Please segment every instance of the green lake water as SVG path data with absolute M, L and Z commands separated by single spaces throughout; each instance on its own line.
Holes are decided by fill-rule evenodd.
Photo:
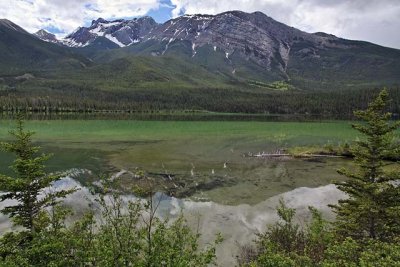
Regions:
M 218 203 L 234 205 L 243 203 L 255 204 L 272 196 L 300 187 L 315 187 L 331 183 L 335 179 L 344 179 L 336 173 L 336 169 L 351 164 L 345 159 L 324 159 L 320 160 L 302 159 L 291 159 L 275 160 L 243 157 L 246 153 L 271 152 L 293 146 L 335 144 L 353 140 L 357 137 L 347 121 L 315 122 L 285 122 L 229 120 L 190 121 L 158 120 L 73 120 L 57 119 L 55 120 L 30 120 L 26 122 L 26 128 L 35 132 L 34 140 L 46 152 L 55 154 L 48 165 L 50 171 L 75 169 L 89 169 L 93 174 L 80 175 L 77 180 L 88 184 L 97 179 L 100 175 L 117 173 L 122 170 L 133 171 L 139 168 L 157 179 L 163 179 L 167 176 L 172 178 L 168 182 L 176 187 L 189 188 L 182 191 L 181 195 L 197 200 L 210 200 Z M 8 131 L 14 126 L 14 121 L 2 119 L 0 123 L 0 140 L 9 140 Z M 0 169 L 2 173 L 10 173 L 8 166 L 13 159 L 10 155 L 1 152 L 0 157 L 1 164 Z M 133 177 L 125 175 L 120 178 L 128 191 L 135 182 Z

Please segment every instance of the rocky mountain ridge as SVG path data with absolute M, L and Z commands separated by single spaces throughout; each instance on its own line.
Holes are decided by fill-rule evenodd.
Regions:
M 248 13 L 237 11 L 229 11 L 214 16 L 208 15 L 185 15 L 169 21 L 159 26 L 145 37 L 145 41 L 151 39 L 161 41 L 167 41 L 165 48 L 160 54 L 164 54 L 168 49 L 169 44 L 177 40 L 184 40 L 192 43 L 193 57 L 196 55 L 196 50 L 201 47 L 207 45 L 211 45 L 215 51 L 222 50 L 228 60 L 235 53 L 239 53 L 248 60 L 251 60 L 270 71 L 274 66 L 284 73 L 287 68 L 291 48 L 294 42 L 299 41 L 303 41 L 308 42 L 316 47 L 332 47 L 331 41 L 339 39 L 331 35 L 320 36 L 322 35 L 307 33 L 280 23 L 260 12 Z
M 232 55 L 238 56 L 255 63 L 268 71 L 275 69 L 288 79 L 287 72 L 288 65 L 294 44 L 301 43 L 306 43 L 305 47 L 296 51 L 299 56 L 319 58 L 319 49 L 332 48 L 351 48 L 349 44 L 341 42 L 337 36 L 321 33 L 307 33 L 274 20 L 261 12 L 247 13 L 240 11 L 230 11 L 215 15 L 184 15 L 168 21 L 162 24 L 158 24 L 150 17 L 137 18 L 130 20 L 118 20 L 110 21 L 100 18 L 93 21 L 90 27 L 80 27 L 60 41 L 64 45 L 72 47 L 87 47 L 100 37 L 104 37 L 113 42 L 119 47 L 124 47 L 152 40 L 161 43 L 163 48 L 155 51 L 151 54 L 161 56 L 168 51 L 171 43 L 178 41 L 184 41 L 190 43 L 192 50 L 192 57 L 196 56 L 198 49 L 206 45 L 211 46 L 213 50 L 223 52 L 228 63 L 232 65 L 232 74 L 236 71 L 231 59 Z M 43 37 L 37 36 L 43 40 L 54 42 L 52 38 L 43 33 Z

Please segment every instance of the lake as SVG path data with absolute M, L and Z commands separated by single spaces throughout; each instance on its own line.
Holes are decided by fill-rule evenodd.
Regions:
M 146 120 L 62 119 L 58 118 L 39 120 L 30 120 L 26 122 L 27 129 L 37 132 L 33 138 L 46 152 L 55 154 L 48 165 L 50 171 L 76 169 L 89 171 L 74 177 L 83 184 L 90 185 L 101 176 L 109 176 L 118 173 L 123 190 L 129 192 L 131 187 L 140 183 L 135 177 L 136 170 L 142 170 L 157 181 L 157 190 L 166 190 L 170 195 L 182 198 L 189 198 L 196 201 L 212 201 L 217 203 L 230 205 L 249 204 L 253 205 L 275 195 L 301 187 L 316 187 L 329 184 L 334 180 L 343 179 L 336 172 L 337 168 L 350 165 L 349 160 L 339 159 L 262 159 L 245 157 L 246 153 L 271 152 L 296 146 L 335 144 L 352 141 L 358 137 L 348 121 L 331 121 L 301 122 L 289 121 L 281 122 L 273 121 L 219 120 L 210 116 L 212 120 Z M 2 119 L 0 130 L 0 139 L 5 140 L 9 139 L 8 131 L 14 126 L 14 121 Z M 7 167 L 13 158 L 1 152 L 1 172 L 10 173 Z

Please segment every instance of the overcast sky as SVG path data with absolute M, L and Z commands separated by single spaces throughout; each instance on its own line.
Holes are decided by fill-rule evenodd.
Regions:
M 321 31 L 334 34 L 340 37 L 350 39 L 365 40 L 382 45 L 400 49 L 400 0 L 0 0 L 0 18 L 7 18 L 31 32 L 44 28 L 60 36 L 71 32 L 79 26 L 89 25 L 92 20 L 101 17 L 106 19 L 127 18 L 149 15 L 155 18 L 159 22 L 163 22 L 171 18 L 184 14 L 215 14 L 230 10 L 240 10 L 248 12 L 260 11 L 281 22 L 308 32 L 314 32 Z

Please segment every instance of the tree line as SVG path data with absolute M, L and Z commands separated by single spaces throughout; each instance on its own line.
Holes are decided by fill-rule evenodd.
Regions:
M 141 112 L 151 112 L 197 110 L 228 113 L 241 113 L 321 115 L 327 117 L 342 119 L 348 119 L 353 117 L 353 110 L 367 108 L 366 103 L 370 102 L 379 91 L 378 89 L 331 90 L 305 91 L 296 90 L 282 91 L 265 90 L 258 88 L 238 90 L 237 88 L 202 88 L 198 89 L 188 88 L 169 88 L 135 89 L 131 91 L 108 91 L 96 90 L 89 86 L 58 83 L 48 87 L 27 88 L 21 87 L 0 90 L 0 112 L 16 113 L 21 112 L 46 113 L 86 113 L 104 111 L 117 111 L 130 113 Z M 389 109 L 396 117 L 400 112 L 400 90 L 393 88 L 389 90 L 392 100 L 389 104 Z

